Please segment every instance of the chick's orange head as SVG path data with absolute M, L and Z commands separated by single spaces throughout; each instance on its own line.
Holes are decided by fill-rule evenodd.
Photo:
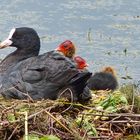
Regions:
M 110 66 L 106 66 L 108 67 L 104 67 L 102 71 L 107 73 L 111 73 L 112 75 L 116 76 L 116 72 L 114 68 Z
M 73 58 L 75 54 L 76 48 L 74 44 L 69 40 L 67 40 L 65 41 L 59 45 L 56 49 L 58 51 L 62 52 L 66 57 Z
M 74 59 L 75 63 L 76 62 L 78 70 L 79 69 L 83 69 L 87 67 L 88 67 L 88 65 L 85 60 L 81 57 L 79 56 L 75 56 Z

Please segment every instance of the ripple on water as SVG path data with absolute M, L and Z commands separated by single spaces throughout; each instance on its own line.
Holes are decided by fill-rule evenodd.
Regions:
M 135 80 L 139 80 L 140 75 L 139 72 L 140 67 L 139 63 L 140 59 L 140 51 L 139 47 L 140 41 L 140 13 L 139 0 L 135 0 L 132 4 L 131 0 L 123 1 L 125 0 L 118 0 L 114 2 L 114 0 L 66 0 L 68 1 L 62 0 L 29 0 L 31 1 L 23 0 L 5 0 L 1 1 L 0 10 L 1 15 L 0 18 L 0 40 L 5 39 L 8 35 L 8 33 L 12 27 L 27 26 L 35 28 L 39 34 L 41 39 L 42 45 L 40 53 L 54 49 L 58 44 L 67 39 L 71 40 L 76 44 L 77 48 L 77 53 L 87 59 L 88 63 L 90 64 L 89 69 L 94 72 L 99 70 L 103 66 L 108 65 L 112 65 L 117 69 L 119 77 L 126 77 L 124 76 L 129 75 Z M 3 58 L 9 53 L 14 50 L 8 49 L 0 50 L 0 58 Z M 120 79 L 122 83 L 125 80 Z

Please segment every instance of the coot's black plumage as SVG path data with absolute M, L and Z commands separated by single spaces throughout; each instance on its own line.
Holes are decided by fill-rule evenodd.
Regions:
M 114 74 L 115 73 L 112 67 L 105 67 L 105 69 L 103 71 L 95 73 L 88 81 L 87 87 L 88 85 L 89 89 L 94 90 L 115 90 L 118 86 L 118 82 Z
M 80 100 L 86 100 L 90 98 L 91 97 L 89 92 L 83 90 L 86 85 L 86 82 L 91 75 L 91 73 L 87 72 L 81 72 L 77 69 L 75 65 L 70 59 L 66 57 L 62 54 L 57 51 L 51 51 L 46 53 L 42 55 L 37 56 L 35 55 L 38 55 L 39 49 L 35 49 L 36 54 L 31 52 L 33 51 L 35 46 L 32 47 L 28 45 L 21 46 L 27 41 L 32 42 L 32 39 L 30 39 L 30 36 L 26 36 L 25 33 L 22 33 L 21 36 L 25 37 L 24 42 L 20 41 L 18 37 L 16 37 L 16 30 L 15 33 L 8 39 L 13 42 L 10 45 L 14 46 L 18 48 L 16 53 L 11 54 L 2 61 L 1 65 L 3 66 L 3 64 L 4 60 L 6 64 L 10 65 L 10 67 L 6 67 L 7 71 L 4 73 L 6 73 L 3 77 L 1 82 L 1 86 L 0 93 L 6 98 L 26 99 L 30 96 L 33 99 L 56 99 L 58 95 L 58 93 L 62 88 L 71 86 L 71 88 L 75 90 L 75 94 L 77 95 Z M 22 53 L 22 49 L 24 53 L 24 57 L 20 57 L 22 56 L 22 54 L 18 53 L 19 49 Z M 10 58 L 8 57 L 15 58 L 14 61 L 6 61 Z M 40 42 L 38 42 L 38 47 L 40 47 Z M 28 27 L 28 33 L 30 29 Z M 27 50 L 24 48 L 26 46 Z M 27 57 L 26 55 L 25 51 L 26 53 L 27 51 Z M 32 49 L 28 49 L 31 47 Z M 11 67 L 11 63 L 13 63 L 12 65 Z M 1 74 L 3 73 L 1 70 Z
M 29 58 L 33 56 L 37 56 L 39 54 L 40 46 L 40 41 L 39 37 L 37 33 L 34 29 L 26 27 L 22 27 L 20 28 L 13 28 L 10 32 L 9 36 L 5 41 L 1 42 L 0 47 L 0 48 L 4 48 L 8 46 L 13 46 L 17 48 L 17 50 L 10 54 L 4 59 L 2 61 L 0 64 L 0 73 L 1 73 L 7 70 L 10 66 L 14 65 L 23 60 Z

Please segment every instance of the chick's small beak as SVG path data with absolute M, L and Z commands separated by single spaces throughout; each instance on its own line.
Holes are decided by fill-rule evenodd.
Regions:
M 85 67 L 89 67 L 89 63 L 88 65 L 86 62 Z
M 66 51 L 62 46 L 58 46 L 55 50 L 60 52 L 64 54 L 66 53 Z
M 59 51 L 63 50 L 59 47 L 58 47 L 54 50 Z
M 11 40 L 8 39 L 4 40 L 4 41 L 0 43 L 0 49 L 5 48 L 9 46 L 13 43 Z
M 82 65 L 81 64 L 80 68 L 83 69 L 88 67 L 90 65 L 86 63 Z

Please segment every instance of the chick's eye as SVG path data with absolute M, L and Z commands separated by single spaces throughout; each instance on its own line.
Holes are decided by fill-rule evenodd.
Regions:
M 67 45 L 62 46 L 65 48 L 67 48 Z

